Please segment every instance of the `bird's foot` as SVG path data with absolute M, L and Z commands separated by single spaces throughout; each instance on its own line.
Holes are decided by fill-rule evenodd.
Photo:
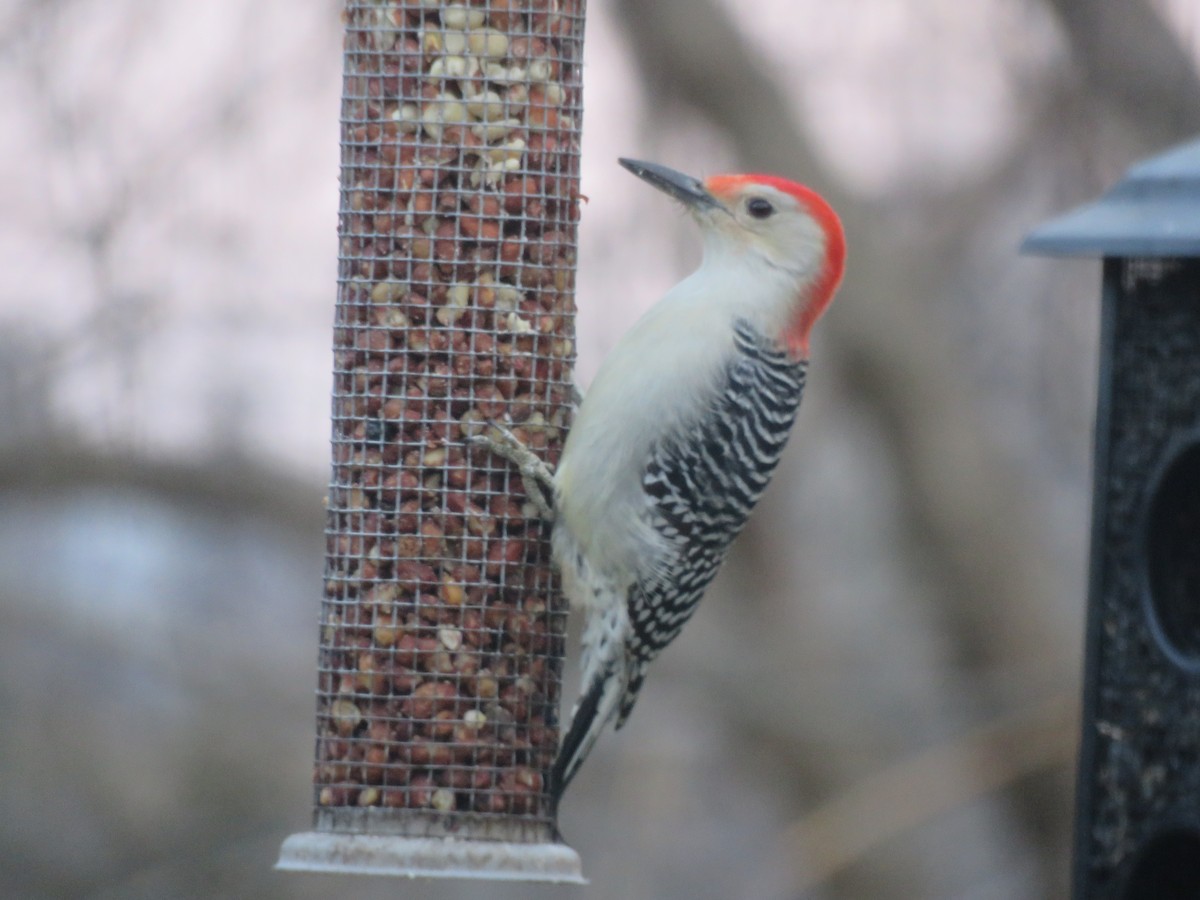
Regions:
M 489 422 L 486 432 L 468 437 L 470 443 L 482 447 L 513 464 L 520 475 L 527 495 L 543 519 L 553 522 L 555 515 L 552 500 L 554 493 L 553 471 L 509 429 L 499 423 Z

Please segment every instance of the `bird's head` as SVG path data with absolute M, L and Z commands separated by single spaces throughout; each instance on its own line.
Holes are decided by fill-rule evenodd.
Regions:
M 845 245 L 843 230 L 838 216 L 820 195 L 808 187 L 776 176 L 757 174 L 720 174 L 701 180 L 653 163 L 621 159 L 622 166 L 682 203 L 702 228 L 707 255 L 744 261 L 791 282 L 792 289 L 784 339 L 793 357 L 807 357 L 811 328 L 830 303 L 840 283 L 844 269 Z

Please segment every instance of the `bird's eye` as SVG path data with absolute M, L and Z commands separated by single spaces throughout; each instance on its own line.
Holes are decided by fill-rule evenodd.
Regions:
M 747 204 L 747 210 L 751 216 L 757 219 L 764 219 L 770 216 L 775 211 L 773 205 L 766 199 L 759 197 L 754 197 L 749 200 Z

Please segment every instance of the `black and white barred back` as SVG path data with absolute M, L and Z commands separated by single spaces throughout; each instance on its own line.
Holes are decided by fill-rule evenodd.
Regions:
M 628 609 L 632 633 L 627 641 L 629 680 L 621 702 L 616 725 L 619 729 L 631 711 L 644 678 L 646 665 L 676 637 L 693 612 L 769 481 L 785 446 L 803 394 L 807 364 L 793 359 L 742 320 L 735 324 L 737 356 L 727 372 L 719 400 L 687 436 L 655 446 L 641 483 L 653 503 L 653 523 L 674 550 L 651 577 L 630 587 Z

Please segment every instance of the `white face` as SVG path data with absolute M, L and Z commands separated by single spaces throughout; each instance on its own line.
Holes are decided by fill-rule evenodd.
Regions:
M 696 207 L 691 211 L 701 226 L 711 250 L 733 250 L 740 254 L 754 255 L 775 268 L 788 272 L 799 280 L 808 280 L 818 271 L 825 257 L 826 239 L 824 231 L 798 199 L 771 186 L 745 181 L 730 186 L 721 179 L 710 179 L 710 193 L 718 205 Z

